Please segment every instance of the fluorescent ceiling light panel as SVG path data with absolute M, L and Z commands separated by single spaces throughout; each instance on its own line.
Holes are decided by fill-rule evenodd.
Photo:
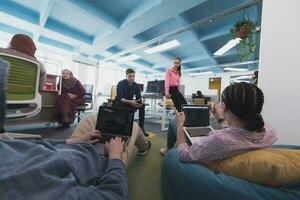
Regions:
M 223 69 L 226 71 L 248 71 L 248 69 L 242 68 L 237 68 L 227 67 Z
M 206 71 L 206 72 L 192 73 L 188 74 L 191 76 L 205 75 L 213 74 L 213 72 L 211 71 Z
M 163 44 L 157 46 L 144 50 L 145 53 L 150 54 L 156 53 L 168 50 L 169 49 L 179 46 L 180 44 L 177 40 L 173 40 L 168 42 L 167 42 Z
M 231 82 L 238 83 L 244 82 L 249 83 L 249 81 L 238 80 L 234 80 Z
M 240 38 L 236 38 L 234 39 L 233 39 L 228 42 L 221 48 L 212 55 L 217 56 L 218 56 L 222 55 L 228 51 L 232 48 L 236 46 L 241 40 Z
M 246 76 L 241 76 L 231 79 L 234 80 L 247 79 L 254 77 L 251 75 L 244 75 Z
M 131 55 L 123 57 L 121 57 L 117 59 L 115 59 L 116 62 L 121 63 L 127 62 L 130 61 L 136 60 L 140 58 L 141 57 L 135 54 L 131 54 Z

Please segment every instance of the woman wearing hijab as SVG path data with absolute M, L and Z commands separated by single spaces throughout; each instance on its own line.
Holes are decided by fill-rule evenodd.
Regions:
M 84 98 L 85 90 L 80 82 L 80 81 L 73 77 L 73 73 L 69 70 L 65 69 L 62 72 L 62 86 L 61 95 L 58 96 L 56 103 L 57 112 L 58 116 L 58 120 L 61 125 L 59 128 L 62 129 L 67 128 L 71 125 L 70 124 L 74 122 L 75 117 L 76 107 L 77 105 L 84 104 Z
M 22 34 L 17 34 L 12 37 L 12 38 L 9 45 L 7 49 L 0 48 L 0 52 L 2 53 L 6 53 L 7 54 L 25 58 L 29 60 L 31 60 L 38 63 L 40 67 L 40 69 L 39 90 L 43 90 L 44 85 L 46 80 L 46 72 L 45 68 L 42 63 L 41 63 L 35 58 L 36 47 L 33 41 L 29 36 Z

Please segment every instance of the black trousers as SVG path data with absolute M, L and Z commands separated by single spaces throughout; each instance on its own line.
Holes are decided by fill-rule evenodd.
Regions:
M 180 107 L 184 104 L 188 104 L 187 103 L 185 99 L 181 93 L 179 91 L 178 87 L 170 87 L 169 92 L 171 96 L 172 101 L 173 101 L 175 108 L 176 106 L 177 111 L 181 112 L 182 108 Z
M 128 104 L 126 104 L 122 102 L 118 102 L 113 105 L 116 106 L 131 108 L 137 110 L 139 110 L 139 126 L 142 128 L 144 128 L 145 111 L 145 105 L 143 104 L 140 108 L 136 108 Z

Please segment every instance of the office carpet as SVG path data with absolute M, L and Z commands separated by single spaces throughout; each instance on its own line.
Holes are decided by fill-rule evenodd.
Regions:
M 160 127 L 160 123 L 155 125 L 152 123 L 147 123 L 146 121 L 145 126 L 146 131 L 150 131 L 150 133 L 154 133 L 156 134 L 148 139 L 152 142 L 152 147 L 147 155 L 142 157 L 134 156 L 129 165 L 127 169 L 129 189 L 129 200 L 162 200 L 163 198 L 161 183 L 161 168 L 163 157 L 159 153 L 160 148 L 166 145 L 166 133 L 161 132 Z
M 149 139 L 152 143 L 152 147 L 146 156 L 137 156 L 133 155 L 128 167 L 127 170 L 129 189 L 129 200 L 162 200 L 163 196 L 161 186 L 161 166 L 163 158 L 160 156 L 159 151 L 160 148 L 166 145 L 166 132 L 161 132 L 161 125 L 155 121 L 150 121 L 148 118 L 145 123 L 145 130 L 151 133 Z M 56 130 L 54 126 L 43 126 L 39 125 L 37 126 L 27 127 L 24 131 L 21 127 L 6 130 L 9 132 L 13 132 L 35 134 L 40 134 L 43 138 L 62 139 L 67 139 L 71 134 L 78 124 L 74 124 L 68 129 L 61 131 Z

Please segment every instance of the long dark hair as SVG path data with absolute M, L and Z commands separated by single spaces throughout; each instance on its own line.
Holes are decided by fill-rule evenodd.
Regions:
M 243 82 L 239 83 L 236 83 L 226 87 L 222 94 L 222 100 L 231 112 L 237 117 L 244 121 L 246 125 L 246 129 L 250 131 L 255 131 L 259 132 L 264 130 L 264 121 L 261 113 L 264 102 L 264 96 L 262 91 L 256 85 L 250 84 Z
M 175 57 L 174 60 L 179 60 L 180 64 L 178 68 L 177 68 L 180 78 L 181 76 L 181 58 L 177 57 Z

